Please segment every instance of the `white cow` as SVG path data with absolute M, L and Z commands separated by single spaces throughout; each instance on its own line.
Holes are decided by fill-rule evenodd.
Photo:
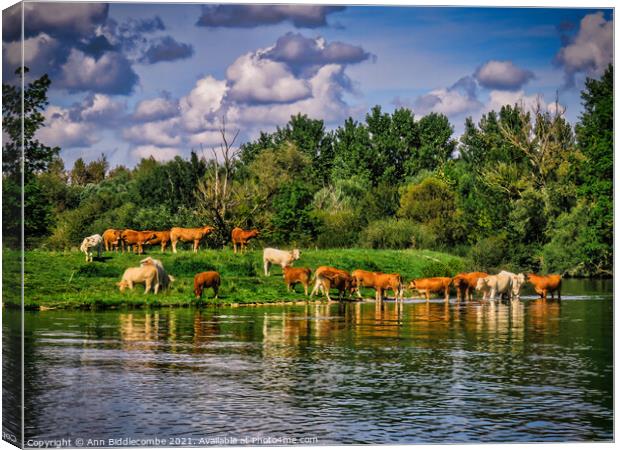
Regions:
M 299 260 L 301 253 L 299 249 L 294 249 L 290 251 L 281 250 L 273 248 L 265 248 L 263 252 L 263 259 L 265 276 L 269 276 L 269 269 L 272 264 L 280 265 L 283 269 L 286 267 L 292 266 L 294 260 Z
M 145 289 L 144 293 L 146 294 L 153 288 L 154 293 L 157 294 L 159 290 L 158 269 L 153 265 L 144 265 L 146 266 L 133 267 L 126 269 L 120 282 L 116 283 L 122 293 L 127 287 L 132 291 L 135 284 L 145 284 Z
M 525 275 L 522 273 L 517 274 L 510 272 L 506 271 L 502 271 L 497 275 L 503 275 L 511 277 L 512 281 L 512 288 L 511 299 L 516 300 L 520 300 L 520 290 L 522 286 L 525 282 Z
M 519 298 L 520 289 L 525 280 L 524 274 L 515 274 L 507 271 L 503 271 L 496 275 L 492 275 L 478 279 L 476 290 L 482 291 L 484 300 L 495 300 L 495 296 L 499 294 L 500 299 L 504 294 L 512 300 L 518 300 Z
M 98 257 L 101 257 L 101 247 L 103 240 L 100 234 L 95 234 L 88 237 L 84 238 L 80 247 L 80 251 L 86 255 L 86 262 L 93 262 L 93 256 L 92 249 L 96 246 Z
M 167 289 L 169 286 L 175 279 L 172 275 L 167 274 L 162 262 L 157 259 L 153 259 L 150 256 L 140 261 L 140 266 L 153 266 L 157 269 L 158 275 L 158 284 L 160 289 L 163 290 Z

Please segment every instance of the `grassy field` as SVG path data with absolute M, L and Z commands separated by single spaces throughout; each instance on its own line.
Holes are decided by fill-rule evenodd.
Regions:
M 279 267 L 272 267 L 270 278 L 263 275 L 261 251 L 251 251 L 244 255 L 236 255 L 230 250 L 202 250 L 196 255 L 189 251 L 180 251 L 176 256 L 169 253 L 163 254 L 154 249 L 146 254 L 162 260 L 167 271 L 177 279 L 165 293 L 144 295 L 141 286 L 121 294 L 116 285 L 126 268 L 138 265 L 143 256 L 106 252 L 92 263 L 85 263 L 83 254 L 76 252 L 28 251 L 25 257 L 25 307 L 30 309 L 45 308 L 98 308 L 158 306 L 188 306 L 196 302 L 193 297 L 193 277 L 197 272 L 215 270 L 220 272 L 222 280 L 219 298 L 213 301 L 211 289 L 206 290 L 201 304 L 269 303 L 306 300 L 302 287 L 298 285 L 295 292 L 287 293 Z M 330 265 L 349 270 L 360 268 L 365 270 L 401 273 L 406 280 L 417 277 L 452 275 L 466 267 L 466 262 L 461 258 L 439 252 L 411 250 L 336 249 L 330 250 L 302 250 L 301 259 L 295 262 L 294 267 L 308 267 L 313 269 L 321 265 Z M 4 293 L 4 304 L 12 306 L 19 305 L 18 290 Z M 5 263 L 19 259 L 19 253 L 4 249 L 3 258 Z M 6 269 L 16 265 L 12 264 L 5 268 L 5 277 L 10 276 Z M 373 296 L 372 291 L 367 291 L 368 297 Z

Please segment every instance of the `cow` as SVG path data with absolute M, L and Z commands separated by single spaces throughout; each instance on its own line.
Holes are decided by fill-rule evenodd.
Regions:
M 102 238 L 100 234 L 95 234 L 88 237 L 84 238 L 82 242 L 80 247 L 80 251 L 84 253 L 86 258 L 86 262 L 93 262 L 93 256 L 92 249 L 97 247 L 97 253 L 98 257 L 101 257 L 101 250 Z
M 146 265 L 138 267 L 134 267 L 126 269 L 122 277 L 122 280 L 116 284 L 119 288 L 120 292 L 124 292 L 125 288 L 133 290 L 134 284 L 145 284 L 145 289 L 144 294 L 147 294 L 153 288 L 154 293 L 157 294 L 159 290 L 158 269 L 153 265 Z
M 403 301 L 403 287 L 401 275 L 397 273 L 393 274 L 375 273 L 373 285 L 376 292 L 376 301 L 383 301 L 383 293 L 390 289 L 393 291 L 395 301 L 398 302 L 399 298 Z
M 453 279 L 449 277 L 433 277 L 431 278 L 414 279 L 410 283 L 408 288 L 417 290 L 420 294 L 424 294 L 427 301 L 430 301 L 430 293 L 444 293 L 444 300 L 448 302 L 449 298 L 450 285 Z
M 461 299 L 472 301 L 473 299 L 473 291 L 475 290 L 477 282 L 479 278 L 488 276 L 488 274 L 484 272 L 473 272 L 469 273 L 460 273 L 453 277 L 452 282 L 456 289 L 457 299 L 460 303 Z
M 351 274 L 353 281 L 353 289 L 356 291 L 358 298 L 362 298 L 361 291 L 361 287 L 374 288 L 375 274 L 376 273 L 360 269 L 355 269 Z
M 511 277 L 512 281 L 511 299 L 515 300 L 519 300 L 520 296 L 520 291 L 522 286 L 525 282 L 525 275 L 521 273 L 517 274 L 510 272 L 506 271 L 502 271 L 497 275 L 507 276 Z
M 157 259 L 153 259 L 150 256 L 140 261 L 141 266 L 151 265 L 157 268 L 158 274 L 158 278 L 159 290 L 166 290 L 169 286 L 175 279 L 173 276 L 168 274 L 164 268 L 163 263 Z
M 299 259 L 301 254 L 300 249 L 294 249 L 290 251 L 281 250 L 273 248 L 265 248 L 263 251 L 263 256 L 264 270 L 265 276 L 269 276 L 269 271 L 271 264 L 280 265 L 283 269 L 292 265 L 294 261 Z
M 234 253 L 237 253 L 237 245 L 239 245 L 242 253 L 246 248 L 248 241 L 253 238 L 259 236 L 259 231 L 256 229 L 246 231 L 239 227 L 235 227 L 231 233 L 232 244 L 233 242 Z
M 221 283 L 220 273 L 213 271 L 209 271 L 196 274 L 194 278 L 194 292 L 196 299 L 201 299 L 202 297 L 203 290 L 210 287 L 213 288 L 214 298 L 217 299 L 218 297 L 219 288 Z
M 151 231 L 138 231 L 127 229 L 121 233 L 121 237 L 123 245 L 123 247 L 126 245 L 131 253 L 133 246 L 133 251 L 139 254 L 143 254 L 143 245 L 155 237 L 155 233 Z
M 110 251 L 111 248 L 116 252 L 121 242 L 121 235 L 123 230 L 119 229 L 106 229 L 102 235 L 104 246 L 106 251 Z
M 312 291 L 310 295 L 311 297 L 317 294 L 320 289 L 323 293 L 323 287 L 318 277 L 324 272 L 336 272 L 341 274 L 344 276 L 350 277 L 350 275 L 347 271 L 328 266 L 320 266 L 315 270 L 314 277 L 314 286 Z M 353 287 L 354 282 L 352 278 L 351 283 L 351 287 Z
M 161 248 L 161 252 L 164 253 L 167 247 L 170 242 L 170 231 L 150 231 L 155 235 L 145 243 L 149 245 L 153 245 L 160 244 Z
M 543 299 L 547 300 L 547 293 L 551 293 L 551 299 L 554 300 L 554 292 L 557 292 L 558 296 L 558 300 L 561 300 L 561 290 L 562 278 L 560 274 L 539 275 L 531 273 L 527 275 L 528 280 L 527 281 L 532 284 L 536 293 Z
M 210 226 L 205 226 L 200 228 L 189 228 L 173 227 L 170 231 L 170 235 L 173 253 L 177 253 L 176 248 L 178 241 L 187 242 L 193 242 L 193 252 L 197 253 L 201 240 L 214 231 L 214 228 Z
M 301 268 L 285 267 L 283 270 L 283 277 L 285 281 L 287 288 L 287 292 L 290 292 L 291 286 L 294 290 L 295 284 L 300 283 L 304 288 L 304 292 L 307 297 L 308 295 L 308 287 L 311 277 L 312 270 L 308 268 Z
M 348 273 L 338 270 L 339 271 L 334 271 L 327 269 L 316 275 L 316 279 L 326 295 L 328 302 L 332 302 L 329 291 L 333 288 L 338 290 L 338 300 L 342 300 L 346 292 L 351 290 L 352 279 Z

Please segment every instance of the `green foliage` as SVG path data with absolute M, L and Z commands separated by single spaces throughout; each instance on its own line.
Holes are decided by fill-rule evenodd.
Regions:
M 435 244 L 437 238 L 427 226 L 417 224 L 410 220 L 404 219 L 389 218 L 370 222 L 366 228 L 360 233 L 360 245 L 364 247 L 380 249 L 432 248 Z
M 272 224 L 276 231 L 272 234 L 277 242 L 289 242 L 298 244 L 303 243 L 309 243 L 316 234 L 316 221 L 312 215 L 312 208 L 311 204 L 313 197 L 313 192 L 309 186 L 299 181 L 294 181 L 281 187 L 272 202 L 274 213 L 272 220 Z
M 508 237 L 504 234 L 497 235 L 481 239 L 471 248 L 469 256 L 474 270 L 491 272 L 507 263 L 510 248 Z

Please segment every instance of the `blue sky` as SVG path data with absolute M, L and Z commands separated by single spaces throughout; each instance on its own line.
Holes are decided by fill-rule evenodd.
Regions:
M 25 59 L 35 77 L 47 71 L 53 82 L 46 111 L 47 125 L 37 136 L 48 144 L 60 146 L 67 166 L 80 156 L 90 161 L 104 152 L 112 164 L 134 165 L 141 157 L 152 156 L 162 160 L 219 144 L 218 131 L 224 119 L 229 130 L 241 130 L 240 143 L 285 123 L 289 115 L 300 112 L 324 120 L 329 128 L 340 125 L 349 115 L 362 121 L 366 112 L 377 103 L 387 112 L 402 106 L 411 108 L 418 117 L 433 111 L 448 115 L 458 138 L 467 115 L 477 119 L 484 113 L 509 102 L 553 110 L 556 91 L 567 118 L 574 123 L 581 110 L 579 92 L 586 76 L 599 76 L 613 57 L 613 18 L 611 9 L 541 8 L 393 7 L 381 6 L 337 7 L 304 5 L 234 5 L 93 3 L 73 4 L 26 4 Z M 14 7 L 3 12 L 3 75 L 6 80 L 19 62 L 19 35 Z

